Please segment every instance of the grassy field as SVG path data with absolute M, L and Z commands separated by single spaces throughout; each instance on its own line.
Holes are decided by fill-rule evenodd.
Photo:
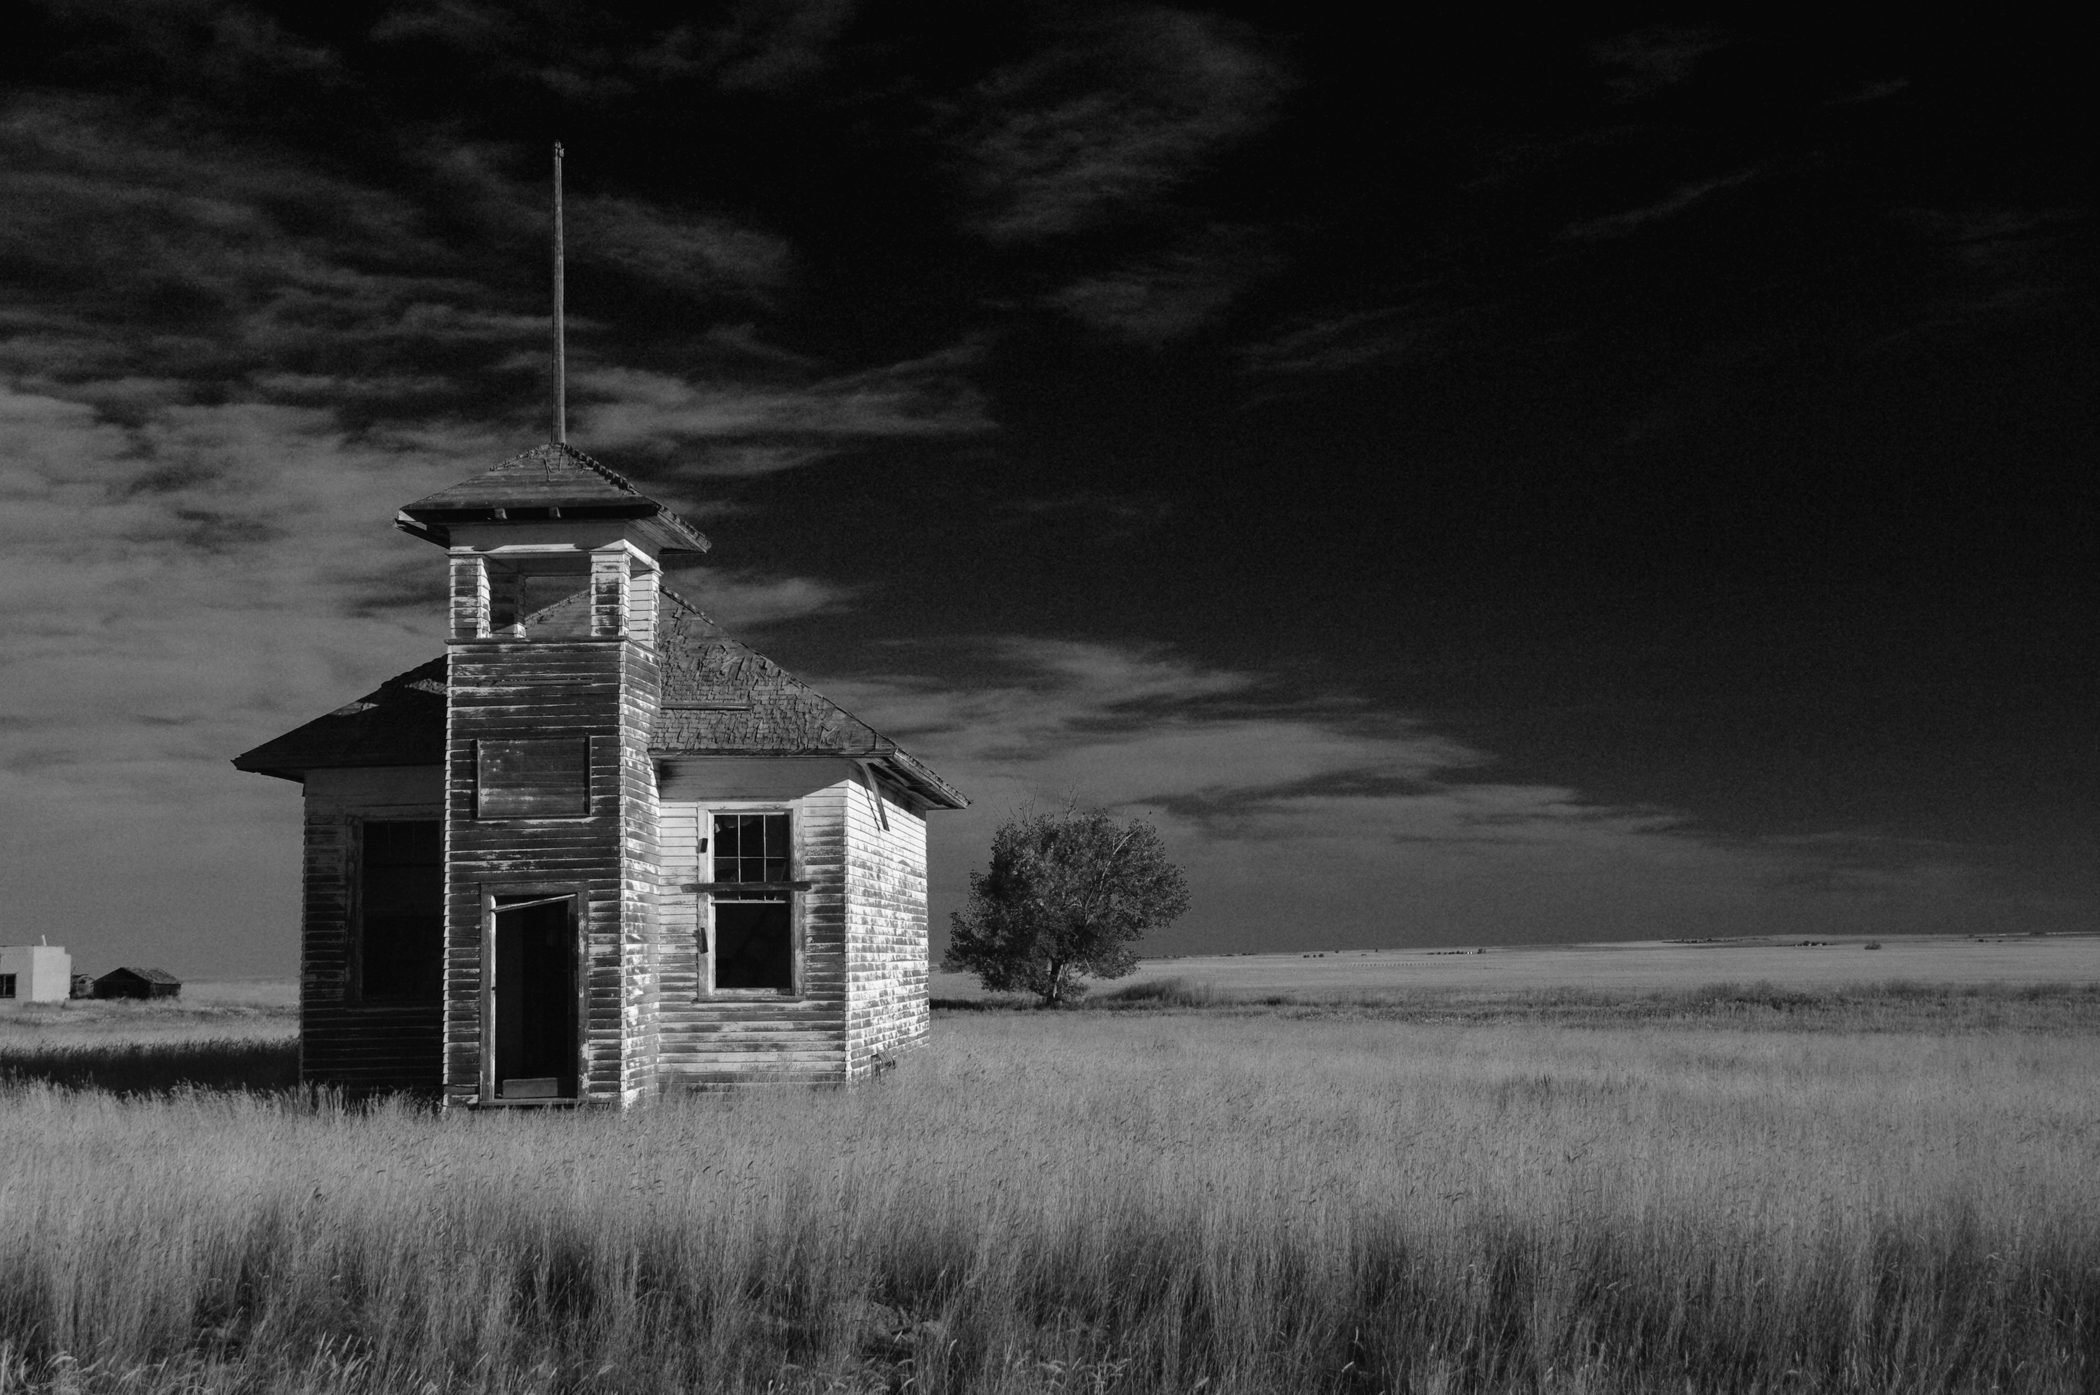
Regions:
M 0 1086 L 38 1082 L 121 1094 L 164 1093 L 177 1088 L 256 1091 L 292 1090 L 297 1084 L 297 999 L 287 984 L 202 985 L 205 991 L 170 1001 L 80 1000 L 57 1004 L 11 1004 L 0 1008 Z
M 871 1089 L 688 1099 L 643 1114 L 437 1118 L 400 1105 L 359 1113 L 270 1091 L 52 1084 L 27 1058 L 120 1044 L 127 1028 L 195 1049 L 212 1020 L 74 1019 L 81 1040 L 27 1044 L 43 1027 L 0 1019 L 0 1334 L 0 1387 L 92 1390 L 1771 1391 L 2096 1390 L 2100 1381 L 2100 987 L 2020 984 L 1448 989 L 1442 1008 L 1421 992 L 1217 1003 L 1217 987 L 1154 975 L 1132 995 L 1080 1012 L 944 1011 L 932 1046 Z M 283 1051 L 283 1009 L 246 1020 L 246 1046 Z

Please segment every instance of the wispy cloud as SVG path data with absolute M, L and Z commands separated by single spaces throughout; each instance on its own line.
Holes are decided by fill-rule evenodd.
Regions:
M 1905 859 L 1837 835 L 1816 843 L 1713 839 L 1677 810 L 1602 804 L 1567 786 L 1496 780 L 1493 754 L 1450 739 L 1422 720 L 1308 690 L 1282 675 L 1203 666 L 1164 648 L 1002 638 L 945 657 L 972 675 L 966 681 L 895 677 L 828 683 L 826 691 L 930 760 L 978 801 L 963 815 L 944 815 L 934 871 L 937 888 L 959 897 L 996 824 L 1017 806 L 1069 799 L 1153 818 L 1204 894 L 1184 927 L 1152 948 L 1300 948 L 1341 943 L 1607 938 L 1769 931 L 1776 919 L 1813 930 L 1956 924 L 1976 905 L 1979 874 L 1935 850 Z
M 746 570 L 693 566 L 673 571 L 665 584 L 733 633 L 744 634 L 787 622 L 849 609 L 856 589 L 810 577 L 765 575 Z
M 812 80 L 829 70 L 842 36 L 860 8 L 855 0 L 745 0 L 729 8 L 719 24 L 698 41 L 719 85 L 726 90 L 782 91 Z
M 1077 526 L 1090 543 L 1117 543 L 1131 541 L 1168 519 L 1174 513 L 1171 501 L 1159 494 L 1115 494 L 1086 490 L 1051 496 L 1023 496 L 1000 501 L 997 512 L 1017 525 L 1031 528 L 1054 522 Z
M 2090 271 L 2072 251 L 2091 220 L 2089 211 L 2071 208 L 2038 208 L 2001 204 L 1972 204 L 1945 208 L 1909 208 L 1894 211 L 1893 219 L 1913 232 L 1937 253 L 1954 274 L 1944 279 L 1933 307 L 1933 322 L 1956 321 L 1986 315 L 2026 310 L 2052 303 L 2091 279 Z
M 1678 26 L 1649 26 L 1629 31 L 1590 45 L 1591 57 L 1606 70 L 1610 87 L 1621 100 L 1637 100 L 1692 80 L 1702 59 L 1728 44 L 1728 36 L 1718 30 Z
M 1122 339 L 1156 346 L 1185 337 L 1223 317 L 1236 299 L 1252 283 L 1275 268 L 1277 261 L 1258 232 L 1249 228 L 1216 225 L 1160 255 L 1132 260 L 1105 274 L 1078 279 L 1050 297 L 1051 304 L 1091 326 Z
M 1215 16 L 1149 7 L 1118 11 L 986 80 L 973 95 L 976 120 L 961 142 L 978 206 L 976 228 L 994 240 L 1019 241 L 1070 233 L 1146 207 L 1268 123 L 1291 81 L 1287 71 L 1250 31 Z
M 605 446 L 668 453 L 696 442 L 711 447 L 680 467 L 696 474 L 749 475 L 787 468 L 818 459 L 852 440 L 949 437 L 990 429 L 984 398 L 962 371 L 974 360 L 974 349 L 967 346 L 906 363 L 777 386 L 727 381 L 702 383 L 661 373 L 614 367 L 587 368 L 572 378 L 581 404 L 576 415 L 589 437 Z
M 726 91 L 784 92 L 827 73 L 844 33 L 860 9 L 857 0 L 743 0 L 682 15 L 677 22 L 658 26 L 617 8 L 528 10 L 470 0 L 401 0 L 372 28 L 373 41 L 392 46 L 424 44 L 446 47 L 506 81 L 530 84 L 576 102 L 608 103 L 666 81 L 702 77 Z
M 1425 351 L 1451 319 L 1449 315 L 1429 315 L 1409 306 L 1389 306 L 1372 309 L 1298 318 L 1284 325 L 1268 339 L 1246 344 L 1238 352 L 1248 371 L 1279 375 L 1311 375 L 1344 371 Z
M 573 233 L 579 264 L 598 262 L 615 267 L 651 286 L 694 293 L 749 296 L 777 286 L 788 278 L 792 262 L 790 249 L 783 240 L 723 219 L 674 212 L 633 198 L 595 197 L 569 201 L 564 211 Z
M 486 399 L 523 358 L 535 374 L 546 327 L 536 278 L 520 278 L 516 268 L 540 264 L 541 191 L 500 167 L 493 151 L 443 141 L 412 154 L 408 163 L 429 173 L 427 200 L 375 186 L 264 146 L 234 145 L 208 133 L 146 128 L 108 103 L 23 97 L 0 115 L 0 193 L 11 213 L 0 225 L 0 254 L 19 288 L 0 317 L 0 371 L 60 393 L 75 385 L 104 396 L 110 380 L 161 383 L 164 396 L 312 399 L 324 394 L 359 414 L 412 418 Z M 717 218 L 670 211 L 630 197 L 578 199 L 584 260 L 612 266 L 659 294 L 759 299 L 790 275 L 791 254 L 776 237 Z M 466 241 L 439 230 L 464 221 L 478 233 Z
M 1682 183 L 1661 199 L 1621 212 L 1573 223 L 1565 227 L 1565 235 L 1581 239 L 1599 239 L 1631 234 L 1646 226 L 1678 215 L 1717 192 L 1746 184 L 1756 177 L 1756 170 L 1746 170 L 1730 174 Z

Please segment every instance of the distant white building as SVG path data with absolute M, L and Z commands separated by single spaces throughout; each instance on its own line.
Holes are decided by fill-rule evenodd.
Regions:
M 63 1002 L 71 995 L 71 958 L 64 948 L 43 944 L 32 946 L 0 946 L 0 1001 Z

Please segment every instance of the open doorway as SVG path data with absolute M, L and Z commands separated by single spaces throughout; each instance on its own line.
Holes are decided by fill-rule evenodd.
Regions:
M 577 894 L 525 894 L 494 896 L 493 1075 L 497 1100 L 571 1099 L 578 1098 L 578 1059 Z

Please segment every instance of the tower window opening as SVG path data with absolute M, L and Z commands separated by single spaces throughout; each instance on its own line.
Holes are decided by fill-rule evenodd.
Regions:
M 536 559 L 529 563 L 491 560 L 488 564 L 489 584 L 489 627 L 492 635 L 515 638 L 561 638 L 588 637 L 592 632 L 591 576 L 587 557 Z

